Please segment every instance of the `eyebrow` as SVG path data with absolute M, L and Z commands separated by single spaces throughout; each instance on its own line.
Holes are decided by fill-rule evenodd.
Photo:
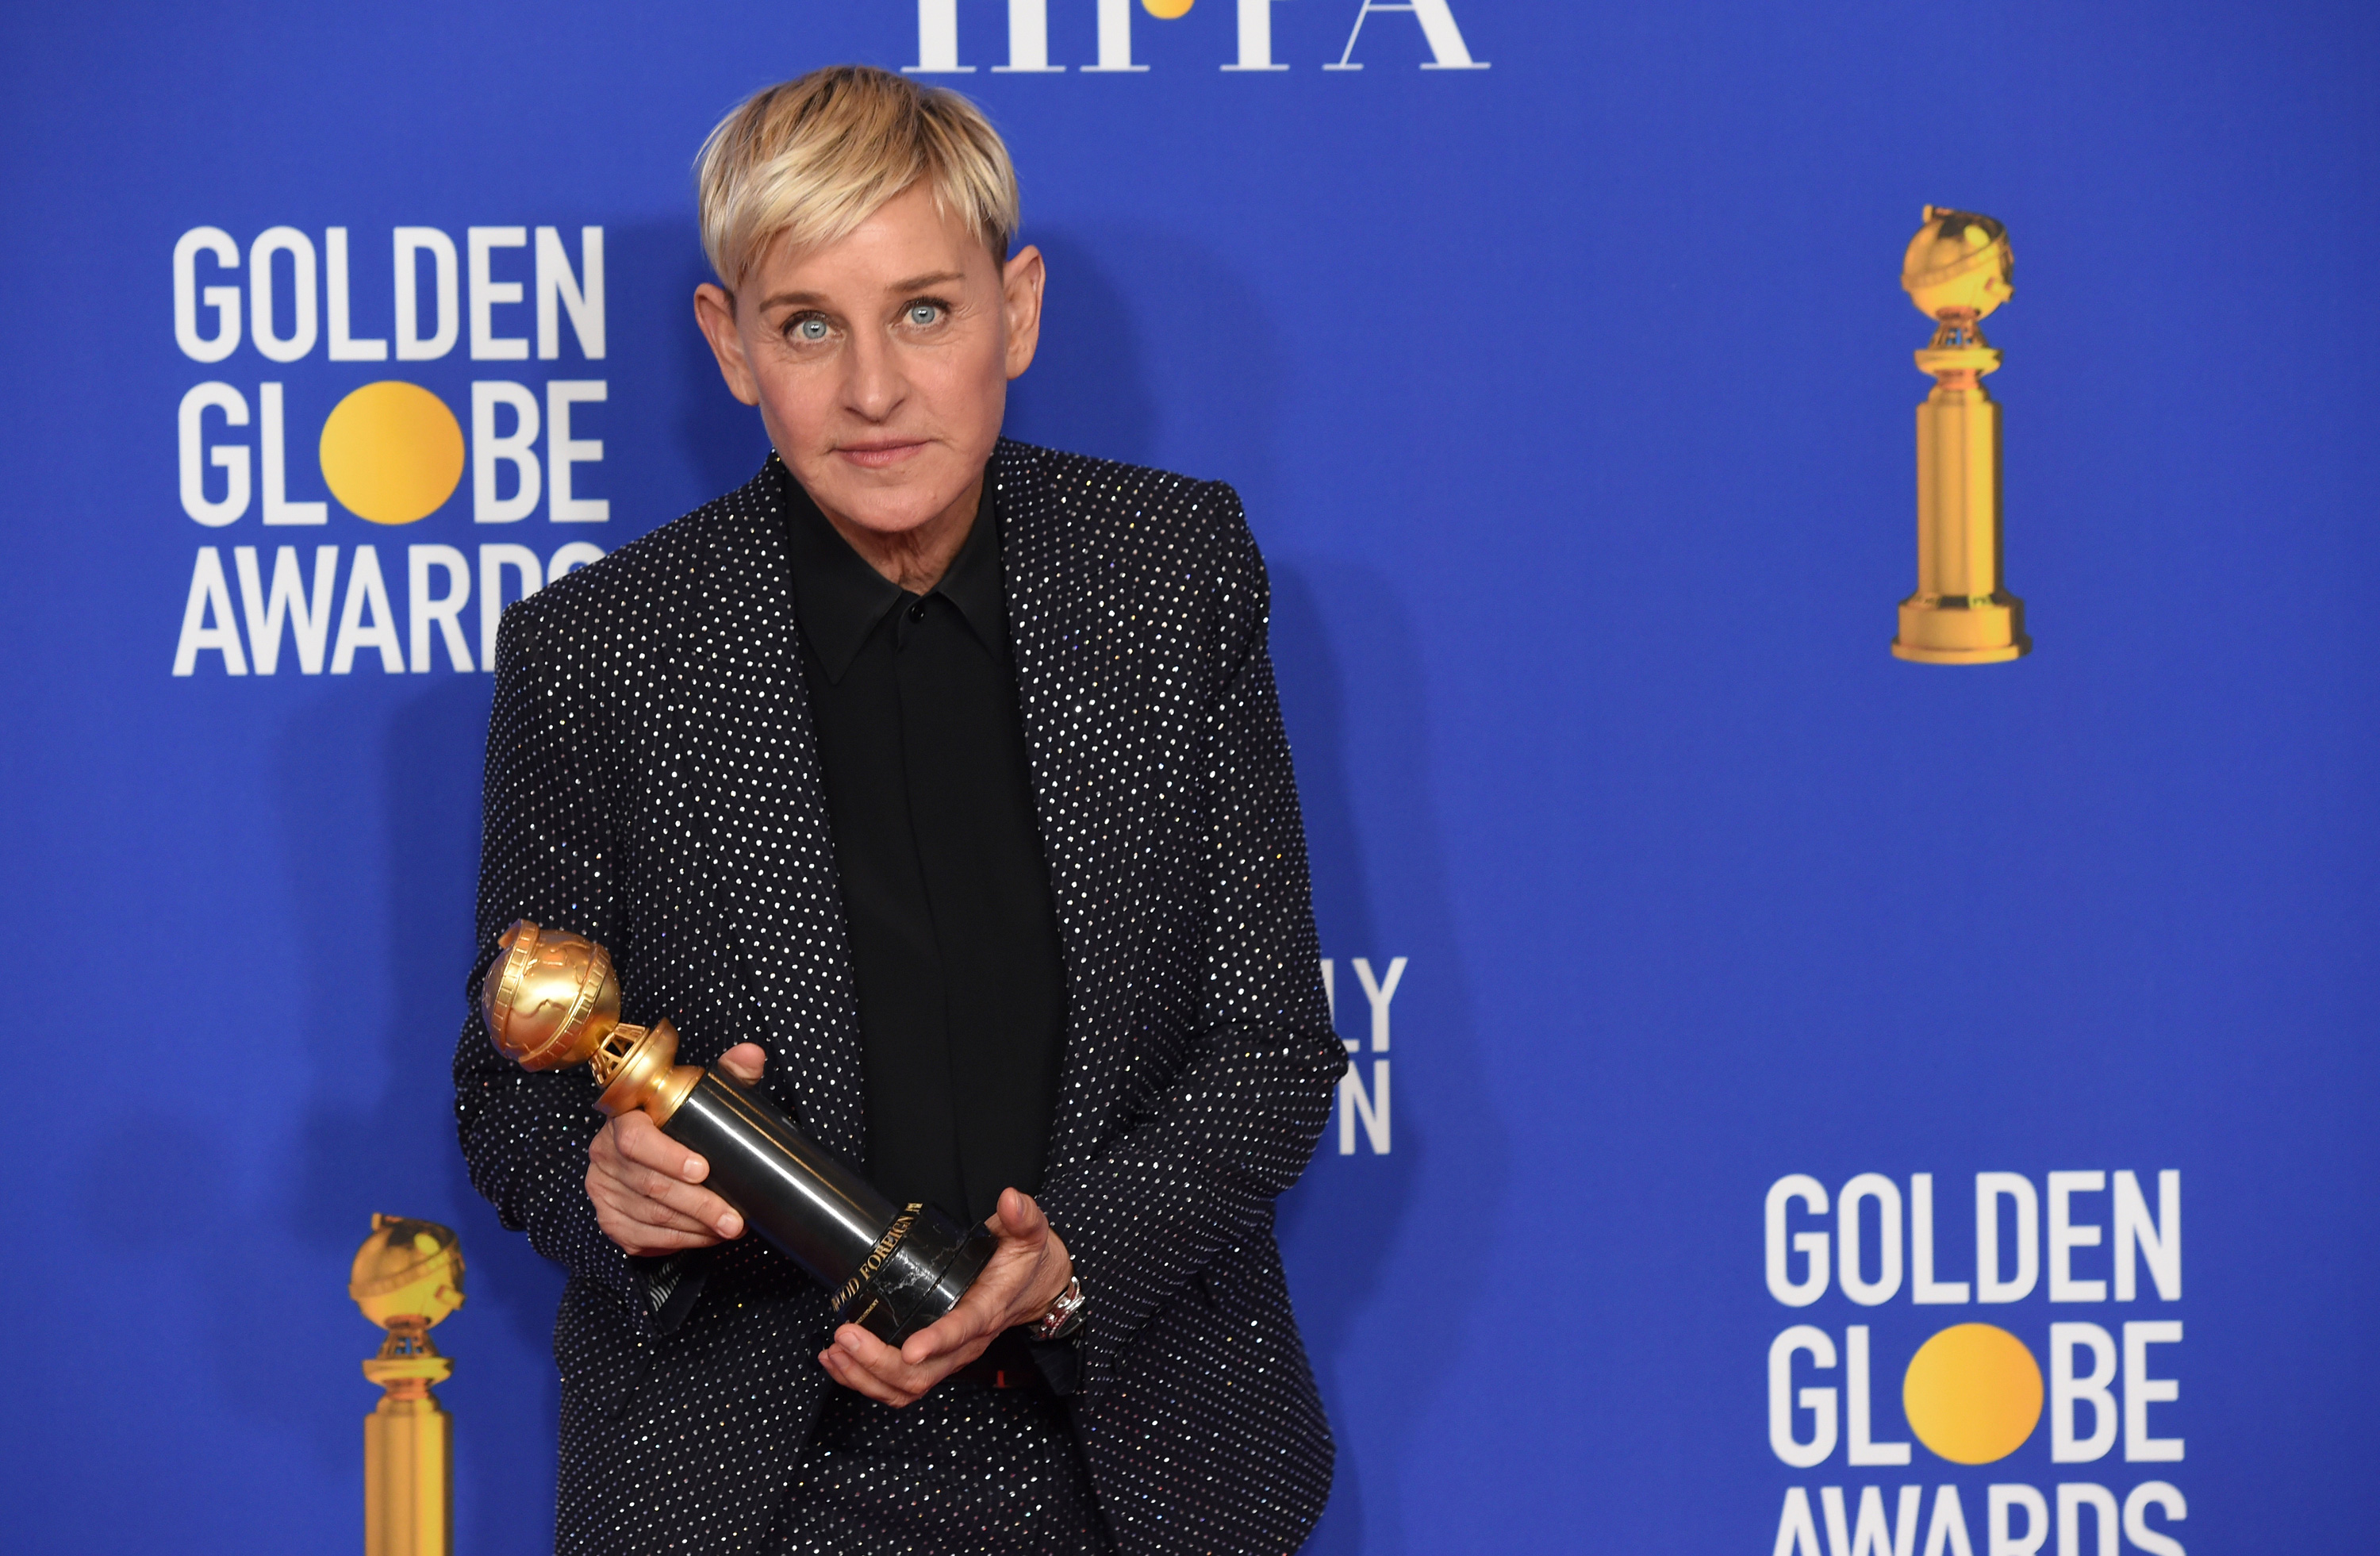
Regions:
M 888 294 L 906 294 L 963 280 L 963 273 L 956 271 L 941 271 L 902 279 L 886 287 Z M 826 300 L 821 293 L 805 291 L 774 294 L 765 298 L 758 306 L 767 309 L 789 305 L 798 306 L 818 304 Z

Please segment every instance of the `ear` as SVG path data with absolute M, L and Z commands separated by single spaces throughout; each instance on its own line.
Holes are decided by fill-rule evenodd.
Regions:
M 1022 375 L 1029 366 L 1037 351 L 1046 269 L 1038 249 L 1029 245 L 1005 262 L 1002 276 L 1006 327 L 1005 374 L 1011 381 Z
M 749 407 L 759 404 L 758 381 L 749 363 L 735 319 L 735 305 L 731 296 L 718 285 L 708 283 L 698 286 L 693 300 L 698 325 L 712 350 L 727 387 L 736 399 Z

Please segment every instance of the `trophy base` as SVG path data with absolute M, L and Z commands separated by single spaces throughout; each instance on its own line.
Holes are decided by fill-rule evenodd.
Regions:
M 1915 595 L 1899 606 L 1900 631 L 1890 647 L 1893 656 L 1912 663 L 1945 664 L 1976 664 L 2010 662 L 2029 653 L 2033 644 L 2024 631 L 2022 602 L 2001 590 L 1989 595 L 1972 597 Z
M 964 1295 L 996 1249 L 998 1240 L 981 1226 L 963 1230 L 933 1206 L 912 1203 L 904 1209 L 859 1270 L 834 1295 L 838 1319 L 856 1324 L 893 1346 L 948 1314 Z

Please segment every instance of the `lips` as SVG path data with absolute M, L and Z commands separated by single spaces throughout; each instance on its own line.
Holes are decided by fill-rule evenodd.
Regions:
M 840 445 L 835 451 L 839 456 L 864 468 L 874 469 L 889 468 L 905 461 L 923 450 L 927 445 L 923 441 L 881 441 Z

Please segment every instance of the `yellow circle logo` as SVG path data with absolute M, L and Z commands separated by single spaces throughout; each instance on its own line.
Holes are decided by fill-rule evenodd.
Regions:
M 1904 1378 L 1903 1406 L 1910 1428 L 1933 1453 L 1953 1463 L 1974 1465 L 2003 1459 L 2022 1446 L 2034 1431 L 2042 1412 L 2045 1387 L 2039 1367 L 2025 1345 L 2009 1331 L 1986 1323 L 1965 1323 L 1947 1329 L 1929 1338 L 1912 1357 Z
M 455 416 L 437 395 L 413 383 L 383 380 L 357 388 L 337 404 L 324 424 L 318 449 L 324 480 L 337 501 L 358 517 L 379 525 L 412 523 L 436 511 L 455 490 L 465 468 L 465 440 Z
M 1162 19 L 1175 19 L 1186 14 L 1192 7 L 1195 0 L 1141 0 L 1143 8 L 1153 17 Z

